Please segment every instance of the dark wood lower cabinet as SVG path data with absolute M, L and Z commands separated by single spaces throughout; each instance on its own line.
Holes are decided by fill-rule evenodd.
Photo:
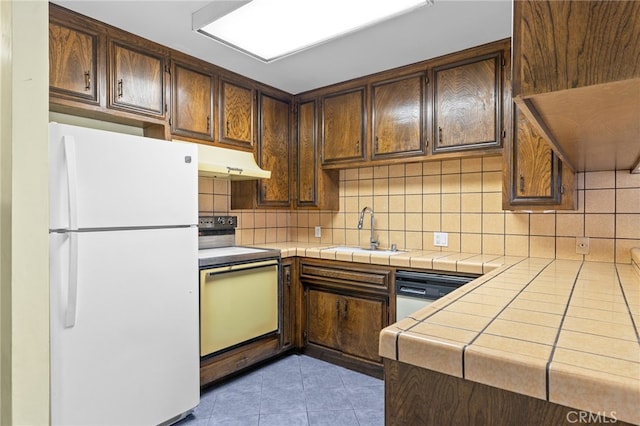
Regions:
M 580 410 L 552 403 L 542 400 L 436 372 L 385 358 L 385 426 L 428 425 L 475 425 L 510 426 L 569 425 L 579 423 Z M 623 422 L 601 416 L 597 418 L 591 416 L 587 424 L 610 424 L 629 425 Z
M 377 377 L 383 377 L 382 360 L 378 353 L 380 331 L 389 324 L 389 286 L 391 270 L 386 268 L 357 267 L 349 263 L 305 260 L 300 264 L 301 282 L 304 293 L 302 320 L 303 340 L 303 353 Z

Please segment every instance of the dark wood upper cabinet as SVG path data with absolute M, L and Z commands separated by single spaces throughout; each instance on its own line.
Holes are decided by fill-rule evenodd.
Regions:
M 214 76 L 210 73 L 193 67 L 183 63 L 174 61 L 172 65 L 172 92 L 172 99 L 171 132 L 176 135 L 210 141 L 214 141 Z
M 258 206 L 290 206 L 291 202 L 290 180 L 291 176 L 290 163 L 291 159 L 290 124 L 291 103 L 289 99 L 283 99 L 260 93 L 259 102 L 259 118 L 260 124 L 259 129 L 258 162 L 262 168 L 271 171 L 271 179 L 264 179 L 260 181 L 258 189 Z
M 143 44 L 131 45 L 123 41 L 111 39 L 109 55 L 110 63 L 110 77 L 109 82 L 110 86 L 109 107 L 134 113 L 147 115 L 159 118 L 165 117 L 166 108 L 165 95 L 165 73 L 167 62 L 167 57 L 159 52 L 155 52 L 146 48 Z
M 359 88 L 322 97 L 322 165 L 347 161 L 364 160 L 366 155 L 365 124 L 366 120 L 365 87 Z
M 574 174 L 566 168 L 553 152 L 549 144 L 530 123 L 523 113 L 514 104 L 513 111 L 512 146 L 507 145 L 511 154 L 510 158 L 505 158 L 506 167 L 504 181 L 503 208 L 515 210 L 556 209 L 575 209 L 575 183 Z
M 502 51 L 491 54 L 437 67 L 433 71 L 434 99 L 433 152 L 437 153 L 450 151 L 501 146 L 503 129 L 501 124 L 502 86 Z
M 220 129 L 220 133 L 219 142 L 229 144 L 247 149 L 252 149 L 254 142 L 254 108 L 255 91 L 251 88 L 244 86 L 239 83 L 220 78 L 220 121 L 219 125 Z
M 530 121 L 566 166 L 575 171 L 634 170 L 640 172 L 640 69 L 640 1 L 570 1 L 519 0 L 513 3 L 513 98 Z
M 372 136 L 373 140 L 372 159 L 397 156 L 405 156 L 424 155 L 426 143 L 424 136 L 424 111 L 425 107 L 424 88 L 426 73 L 420 73 L 414 75 L 372 84 L 373 120 Z
M 326 210 L 339 210 L 339 170 L 322 170 L 319 163 L 318 130 L 318 116 L 317 99 L 300 101 L 297 106 L 297 141 L 296 208 L 316 208 Z
M 297 168 L 298 173 L 297 178 L 297 202 L 298 206 L 315 206 L 317 203 L 317 175 L 318 171 L 317 152 L 316 100 L 298 104 L 298 113 L 297 118 L 298 130 L 297 134 L 298 138 L 298 142 L 297 151 L 298 155 Z
M 98 34 L 83 30 L 77 29 L 67 24 L 59 23 L 52 20 L 49 24 L 49 86 L 51 95 L 64 98 L 68 98 L 91 104 L 99 104 L 98 54 Z

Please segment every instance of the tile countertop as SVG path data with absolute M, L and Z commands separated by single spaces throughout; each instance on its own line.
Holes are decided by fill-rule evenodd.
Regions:
M 287 243 L 273 243 L 253 246 L 279 249 L 283 258 L 296 256 L 332 260 L 374 264 L 398 267 L 407 267 L 429 269 L 435 269 L 443 271 L 471 273 L 476 274 L 485 274 L 504 265 L 509 265 L 523 260 L 523 257 L 491 255 L 472 253 L 444 252 L 440 251 L 407 251 L 392 255 L 377 252 L 347 251 L 339 251 L 327 250 L 337 245 L 322 245 L 310 243 L 289 242 Z
M 264 245 L 280 249 L 283 257 L 299 256 L 406 267 L 477 273 L 485 275 L 381 331 L 380 356 L 574 408 L 595 412 L 614 412 L 617 419 L 640 425 L 640 333 L 640 248 L 631 249 L 631 264 L 620 264 L 428 251 L 386 255 L 371 253 L 325 251 L 333 246 L 294 242 Z

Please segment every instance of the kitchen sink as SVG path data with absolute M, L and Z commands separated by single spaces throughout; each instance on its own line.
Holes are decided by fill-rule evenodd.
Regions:
M 350 252 L 355 253 L 353 252 L 364 253 L 374 253 L 384 255 L 395 255 L 403 253 L 406 253 L 406 251 L 399 250 L 395 250 L 397 251 L 377 249 L 373 250 L 365 248 L 348 246 L 337 246 L 335 247 L 331 247 L 323 250 L 323 251 L 346 252 Z

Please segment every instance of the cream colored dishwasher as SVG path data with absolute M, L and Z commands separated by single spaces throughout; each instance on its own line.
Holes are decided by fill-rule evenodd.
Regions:
M 200 270 L 200 344 L 202 357 L 227 349 L 278 330 L 278 259 L 234 264 Z

